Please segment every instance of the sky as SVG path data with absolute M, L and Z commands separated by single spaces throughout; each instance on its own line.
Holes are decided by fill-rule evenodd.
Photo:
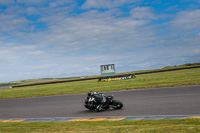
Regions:
M 170 66 L 188 63 L 200 62 L 200 0 L 0 0 L 0 83 L 29 79 L 46 78 L 56 78 L 80 76 L 100 75 L 100 65 L 109 64 L 115 64 L 116 68 L 116 72 L 125 72 L 154 69 Z

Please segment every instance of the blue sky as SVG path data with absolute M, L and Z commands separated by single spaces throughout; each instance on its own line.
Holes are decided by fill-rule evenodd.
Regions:
M 0 82 L 6 82 L 26 79 L 66 77 L 92 75 L 96 75 L 100 74 L 100 65 L 107 64 L 116 64 L 116 72 L 123 72 L 152 69 L 161 68 L 167 66 L 184 64 L 187 63 L 200 62 L 200 0 L 108 0 L 0 0 Z

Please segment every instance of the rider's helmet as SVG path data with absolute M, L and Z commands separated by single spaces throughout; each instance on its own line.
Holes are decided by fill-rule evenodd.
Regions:
M 94 92 L 92 90 L 88 92 L 88 96 L 93 96 L 94 94 Z

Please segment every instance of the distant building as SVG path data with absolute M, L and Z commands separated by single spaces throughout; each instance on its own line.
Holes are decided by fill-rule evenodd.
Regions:
M 114 76 L 116 76 L 115 69 L 115 65 L 113 64 L 109 64 L 105 65 L 101 65 L 100 67 L 101 73 L 101 77 Z

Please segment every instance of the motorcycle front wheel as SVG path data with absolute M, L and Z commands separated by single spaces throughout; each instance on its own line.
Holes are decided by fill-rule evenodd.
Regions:
M 121 101 L 117 100 L 114 100 L 113 99 L 112 104 L 115 108 L 116 109 L 121 109 L 123 107 L 123 103 Z

